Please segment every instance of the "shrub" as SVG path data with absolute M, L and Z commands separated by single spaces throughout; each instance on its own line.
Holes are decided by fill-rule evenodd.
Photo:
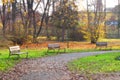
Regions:
M 83 33 L 77 31 L 73 33 L 71 32 L 68 37 L 69 37 L 70 40 L 77 41 L 81 41 L 85 40 L 84 35 Z

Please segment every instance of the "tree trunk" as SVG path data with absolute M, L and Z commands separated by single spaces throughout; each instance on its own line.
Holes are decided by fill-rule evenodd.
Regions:
M 34 29 L 33 34 L 33 42 L 36 43 L 37 41 L 36 30 L 37 32 L 36 25 L 36 21 L 35 12 L 33 10 L 33 25 Z
M 12 3 L 12 32 L 15 36 L 15 26 L 16 14 L 16 9 L 17 11 L 16 6 L 16 2 L 17 4 L 16 0 L 14 0 L 16 1 Z
M 62 41 L 64 41 L 65 31 L 65 27 L 63 25 L 62 27 Z

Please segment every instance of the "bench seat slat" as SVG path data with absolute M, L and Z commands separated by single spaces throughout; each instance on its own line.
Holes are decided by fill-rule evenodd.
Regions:
M 12 46 L 14 47 L 9 47 L 10 51 L 15 51 L 20 50 L 20 47 L 18 46 Z

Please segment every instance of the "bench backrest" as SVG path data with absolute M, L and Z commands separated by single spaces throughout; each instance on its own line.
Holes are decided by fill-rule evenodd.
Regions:
M 13 47 L 9 47 L 9 50 L 11 54 L 13 54 L 19 52 L 20 52 L 20 47 L 18 46 L 11 46 Z
M 97 41 L 96 46 L 107 46 L 107 42 L 98 42 Z
M 48 48 L 60 48 L 60 44 L 56 43 L 52 44 L 48 44 Z

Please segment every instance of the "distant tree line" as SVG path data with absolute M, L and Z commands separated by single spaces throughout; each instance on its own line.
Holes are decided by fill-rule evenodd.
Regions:
M 3 36 L 7 39 L 12 41 L 15 43 L 19 44 L 23 44 L 23 42 L 27 40 L 28 36 L 32 36 L 32 41 L 35 42 L 37 41 L 37 39 L 41 34 L 43 28 L 46 28 L 46 34 L 47 38 L 50 38 L 49 27 L 50 25 L 54 27 L 59 28 L 56 32 L 63 35 L 59 36 L 62 37 L 62 41 L 66 40 L 65 39 L 66 29 L 68 29 L 70 26 L 71 28 L 76 26 L 78 21 L 77 13 L 77 7 L 75 4 L 75 0 L 69 1 L 71 0 L 3 0 L 0 9 L 0 14 L 1 22 L 3 27 L 2 32 L 3 30 Z M 59 32 L 62 31 L 61 33 Z
M 104 0 L 104 5 L 102 4 L 103 0 L 86 0 L 87 11 L 87 15 L 78 11 L 78 7 L 76 4 L 76 0 L 2 0 L 2 4 L 0 7 L 0 17 L 2 25 L 3 36 L 7 39 L 12 41 L 13 42 L 18 44 L 22 44 L 28 40 L 32 39 L 32 42 L 37 42 L 37 39 L 41 36 L 46 36 L 48 40 L 52 39 L 50 38 L 55 36 L 56 40 L 62 41 L 69 40 L 83 40 L 87 39 L 91 41 L 91 43 L 96 43 L 100 37 L 104 37 L 105 29 L 104 23 L 105 21 L 105 15 L 106 17 L 105 11 L 104 11 L 106 7 L 105 5 L 106 0 Z

